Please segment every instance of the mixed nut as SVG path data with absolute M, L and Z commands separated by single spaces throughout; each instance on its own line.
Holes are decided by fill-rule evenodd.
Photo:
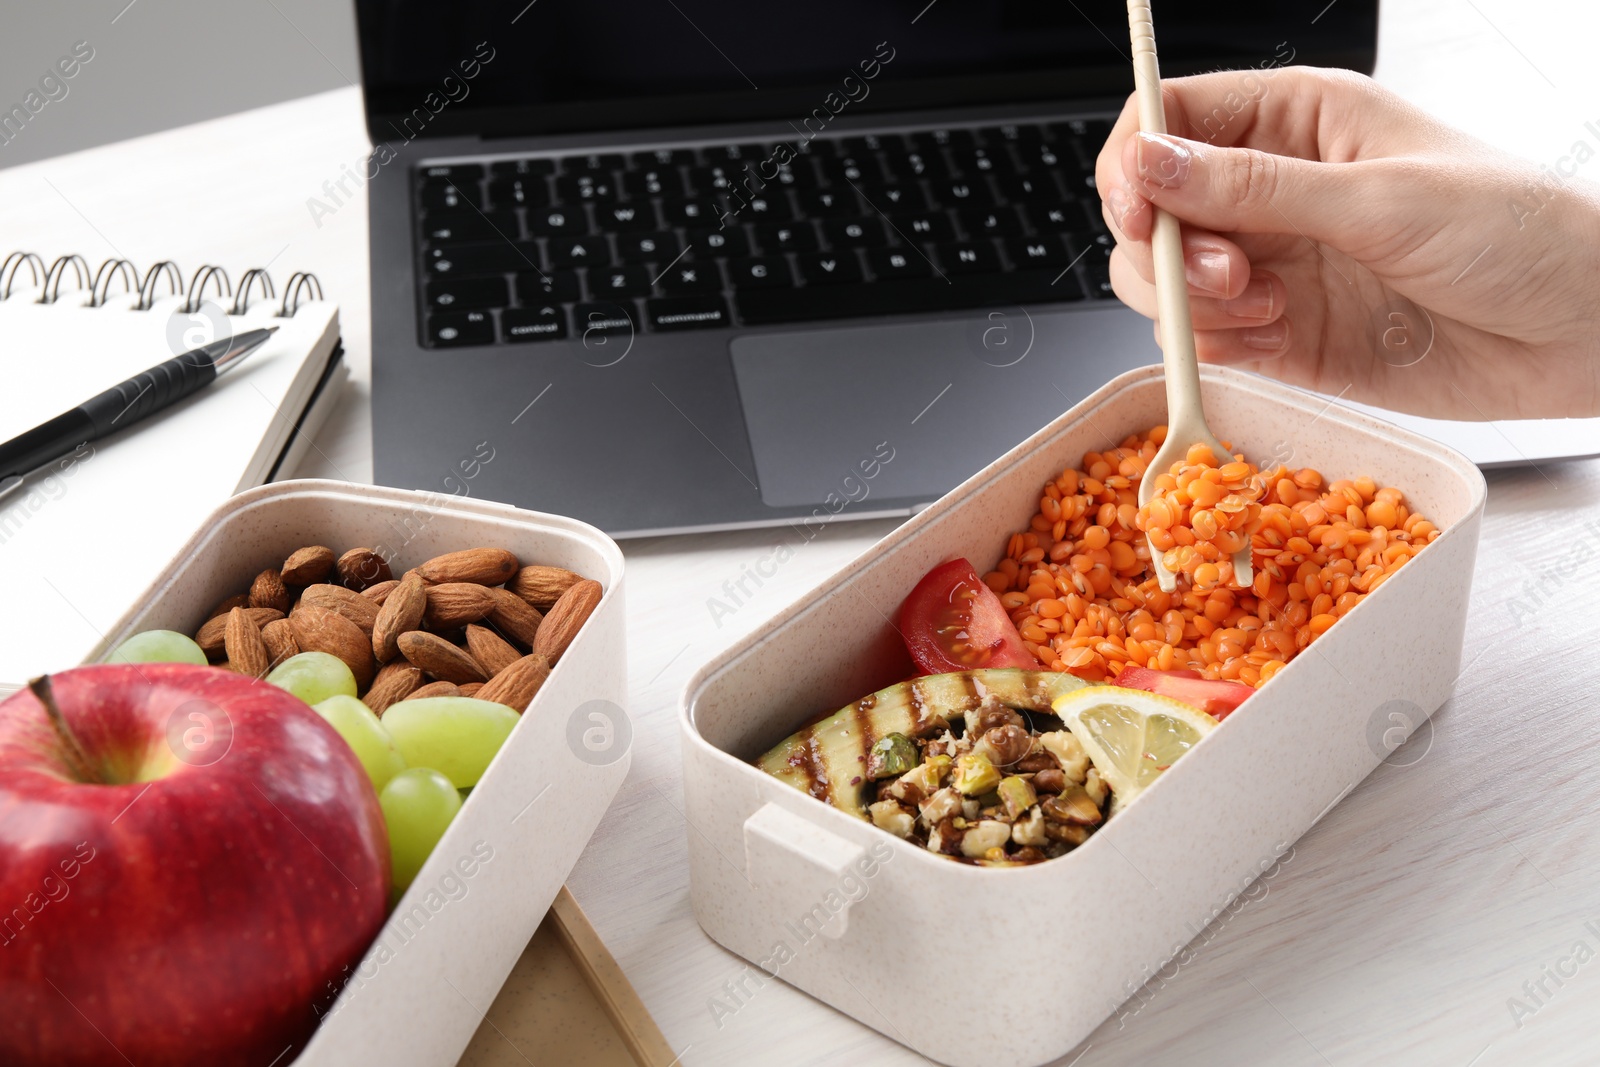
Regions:
M 604 592 L 599 583 L 559 566 L 523 565 L 511 551 L 480 546 L 437 556 L 395 578 L 388 561 L 371 549 L 359 546 L 339 555 L 323 545 L 298 548 L 278 567 L 260 571 L 247 590 L 218 603 L 194 639 L 212 661 L 258 678 L 298 652 L 319 651 L 334 655 L 351 669 L 361 698 L 378 716 L 398 701 L 433 696 L 472 696 L 523 711 L 598 604 Z

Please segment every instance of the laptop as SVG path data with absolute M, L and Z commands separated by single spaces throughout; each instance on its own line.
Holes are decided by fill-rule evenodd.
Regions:
M 1093 162 L 1130 88 L 1125 6 L 1119 1 L 824 0 L 760 5 L 726 0 L 516 0 L 506 3 L 357 0 L 367 121 L 376 149 L 369 163 L 375 476 L 380 483 L 496 500 L 585 519 L 617 537 L 913 514 L 1116 375 L 1161 359 L 1149 324 L 1112 295 Z M 1309 63 L 1371 71 L 1376 51 L 1377 0 L 1158 6 L 1164 75 Z

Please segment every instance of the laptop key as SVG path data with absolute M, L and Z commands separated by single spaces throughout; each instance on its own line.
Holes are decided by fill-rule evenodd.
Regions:
M 527 271 L 518 274 L 516 278 L 516 290 L 519 302 L 524 305 L 540 305 L 553 302 L 570 302 L 578 300 L 580 296 L 579 275 L 573 270 L 556 270 L 547 272 Z
M 676 169 L 650 167 L 645 169 L 625 172 L 622 176 L 622 187 L 629 197 L 637 199 L 647 199 L 655 197 L 684 195 L 685 187 L 681 176 Z
M 1056 235 L 1042 235 L 1028 238 L 1012 237 L 1002 240 L 1002 247 L 1014 266 L 1018 268 L 1031 267 L 1067 266 L 1071 262 L 1071 258 L 1060 237 Z
M 567 323 L 564 311 L 557 304 L 531 308 L 513 308 L 502 310 L 500 317 L 502 339 L 509 342 L 523 342 L 558 339 L 567 337 Z
M 564 175 L 556 179 L 556 191 L 559 198 L 569 202 L 611 202 L 619 198 L 621 193 L 616 181 L 608 174 L 580 174 Z
M 794 285 L 794 279 L 786 259 L 781 256 L 743 258 L 731 260 L 727 265 L 730 282 L 735 288 L 755 288 L 788 287 Z
M 948 178 L 950 169 L 941 156 L 936 153 L 914 151 L 902 154 L 891 152 L 885 153 L 882 158 L 885 169 L 892 180 L 909 183 L 921 178 L 934 179 Z
M 982 237 L 1020 235 L 1024 230 L 1015 209 L 1007 207 L 997 207 L 990 210 L 963 210 L 956 213 L 958 220 L 969 238 L 976 239 Z
M 862 211 L 862 206 L 854 190 L 847 187 L 842 189 L 836 188 L 825 188 L 801 190 L 796 195 L 802 213 L 808 216 L 820 218 L 857 215 Z
M 720 144 L 701 149 L 701 156 L 707 162 L 754 162 L 767 158 L 767 150 L 758 144 Z
M 994 172 L 998 170 L 1011 170 L 1010 160 L 1004 154 L 1004 148 L 991 149 L 984 147 L 953 151 L 951 154 L 958 171 L 970 177 Z
M 725 301 L 719 296 L 689 296 L 679 297 L 653 298 L 645 301 L 646 320 L 653 330 L 665 332 L 678 330 L 725 327 L 732 324 Z
M 677 237 L 670 232 L 620 233 L 616 241 L 618 258 L 626 262 L 640 262 L 653 261 L 670 262 L 679 252 L 682 246 Z
M 729 212 L 744 221 L 757 222 L 767 222 L 788 221 L 795 218 L 795 214 L 789 203 L 787 196 L 779 189 L 767 195 L 744 198 L 736 194 L 729 197 Z
M 982 176 L 931 183 L 932 193 L 935 200 L 945 207 L 984 207 L 993 206 L 996 202 L 987 182 Z
M 891 150 L 903 151 L 905 146 L 904 139 L 897 133 L 873 133 L 842 138 L 839 143 L 846 153 L 854 156 Z
M 819 160 L 818 166 L 821 173 L 831 182 L 836 185 L 858 184 L 864 181 L 880 181 L 883 177 L 881 169 L 874 156 L 859 157 L 847 156 L 840 158 Z
M 910 142 L 919 151 L 935 153 L 941 148 L 964 148 L 974 146 L 976 139 L 972 130 L 963 128 L 916 131 L 910 134 Z
M 889 184 L 863 184 L 858 188 L 861 195 L 873 209 L 891 213 L 899 211 L 917 211 L 928 207 L 928 201 L 920 186 L 916 184 L 887 183 Z
M 715 264 L 683 260 L 667 269 L 655 280 L 655 284 L 663 293 L 670 294 L 714 293 L 722 290 L 722 280 Z
M 543 208 L 529 210 L 527 214 L 528 228 L 533 234 L 541 236 L 575 235 L 587 233 L 589 229 L 585 214 L 581 206 L 569 207 L 561 205 L 551 205 Z
M 594 216 L 596 228 L 602 232 L 621 231 L 653 231 L 657 225 L 656 213 L 651 203 L 635 201 L 595 206 Z
M 688 171 L 689 187 L 692 194 L 703 195 L 712 195 L 726 192 L 734 188 L 742 178 L 744 173 L 743 168 L 736 164 L 726 163 L 692 167 Z
M 490 182 L 489 189 L 490 202 L 497 208 L 509 208 L 519 206 L 541 206 L 550 203 L 550 196 L 545 178 L 540 175 L 515 178 L 497 179 Z
M 667 198 L 662 201 L 663 216 L 668 225 L 695 227 L 704 226 L 715 222 L 720 216 L 720 212 L 715 202 L 709 199 L 693 199 Z
M 889 215 L 890 224 L 903 240 L 918 242 L 927 241 L 950 241 L 955 239 L 955 231 L 949 220 L 943 212 L 920 212 L 914 213 Z
M 801 220 L 790 224 L 772 224 L 758 225 L 755 229 L 756 238 L 765 253 L 774 254 L 793 251 L 798 252 L 813 251 L 820 247 L 814 226 L 810 221 Z
M 430 310 L 446 311 L 500 307 L 510 303 L 509 287 L 503 277 L 453 278 L 428 281 L 425 290 L 425 301 Z
M 869 249 L 866 254 L 869 268 L 878 280 L 931 277 L 934 273 L 932 264 L 920 251 L 910 248 L 894 248 L 890 249 Z
M 571 174 L 584 172 L 619 171 L 625 167 L 625 157 L 620 153 L 592 153 L 563 157 L 562 164 L 564 172 Z
M 573 311 L 574 329 L 586 345 L 604 345 L 609 337 L 632 337 L 636 332 L 637 311 L 632 300 L 616 302 L 589 302 L 576 304 Z
M 457 210 L 470 211 L 474 207 L 483 208 L 483 198 L 477 182 L 459 178 L 438 178 L 429 180 L 421 187 L 421 205 L 426 210 Z
M 689 244 L 695 254 L 704 258 L 711 258 L 749 255 L 750 249 L 749 242 L 742 228 L 736 226 L 732 228 L 713 230 L 708 229 L 688 231 L 687 236 Z
M 832 219 L 823 222 L 824 233 L 834 248 L 856 248 L 881 246 L 886 243 L 884 228 L 877 218 L 862 217 L 858 218 Z
M 432 314 L 428 317 L 426 331 L 428 339 L 434 346 L 455 346 L 493 344 L 494 340 L 494 329 L 489 312 L 480 310 Z
M 1036 230 L 1047 232 L 1078 232 L 1087 228 L 1086 216 L 1082 207 L 1075 202 L 1051 206 L 1039 205 L 1029 207 L 1026 212 Z
M 1000 175 L 996 178 L 1002 198 L 1014 203 L 1059 203 L 1063 198 L 1052 174 L 1034 172 L 1020 175 Z
M 433 164 L 421 167 L 419 173 L 426 180 L 451 180 L 457 182 L 476 182 L 484 177 L 484 166 L 476 163 L 458 163 L 456 164 Z
M 1085 295 L 1071 274 L 1060 278 L 1060 268 L 916 279 L 887 279 L 863 286 L 815 286 L 739 291 L 734 299 L 743 324 L 758 325 L 941 311 L 990 306 L 1034 305 L 1082 300 Z
M 974 273 L 1000 271 L 1001 267 L 998 255 L 989 241 L 973 241 L 961 243 L 945 243 L 937 246 L 939 260 L 946 273 Z
M 525 158 L 499 161 L 491 164 L 490 173 L 495 178 L 511 178 L 538 175 L 543 176 L 553 175 L 556 171 L 556 161 L 550 158 Z
M 430 249 L 425 256 L 428 273 L 433 276 L 447 276 L 501 273 L 538 268 L 539 264 L 538 250 L 533 242 L 492 241 L 470 244 L 455 245 Z
M 1064 150 L 1068 147 L 1046 143 L 1040 143 L 1019 147 L 1019 156 L 1025 169 L 1064 170 L 1078 172 L 1081 168 L 1075 153 Z
M 597 299 L 612 297 L 626 297 L 648 295 L 651 291 L 653 272 L 645 266 L 635 265 L 590 268 L 586 274 L 590 294 Z
M 554 237 L 547 244 L 551 264 L 557 268 L 608 264 L 610 260 L 609 248 L 604 236 Z
M 517 238 L 521 235 L 515 214 L 509 211 L 492 211 L 484 213 L 469 210 L 452 212 L 429 212 L 423 216 L 421 227 L 423 239 L 430 244 L 445 244 Z
M 1044 128 L 1030 124 L 1005 124 L 997 127 L 986 128 L 982 131 L 986 140 L 991 144 L 1008 143 L 1021 145 L 1041 142 L 1044 138 Z
M 864 278 L 854 250 L 847 249 L 837 252 L 799 254 L 798 262 L 802 276 L 810 285 L 820 285 L 860 281 Z
M 686 148 L 659 148 L 651 150 L 636 152 L 631 155 L 630 162 L 634 168 L 670 167 L 681 165 L 694 165 L 697 161 L 693 150 Z

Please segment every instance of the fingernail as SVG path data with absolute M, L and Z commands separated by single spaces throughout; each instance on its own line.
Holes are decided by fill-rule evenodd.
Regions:
M 1240 342 L 1246 347 L 1263 352 L 1280 353 L 1287 346 L 1289 333 L 1287 321 L 1282 319 L 1261 326 L 1246 328 L 1239 331 Z
M 1209 251 L 1197 253 L 1187 258 L 1185 265 L 1186 278 L 1191 288 L 1216 296 L 1225 296 L 1229 289 L 1230 273 L 1230 260 L 1226 253 Z
M 1266 319 L 1273 317 L 1274 305 L 1273 287 L 1266 279 L 1252 279 L 1238 297 L 1225 301 L 1224 308 L 1228 314 L 1239 318 Z
M 1167 188 L 1178 188 L 1188 180 L 1192 164 L 1192 154 L 1186 146 L 1165 136 L 1141 132 L 1137 136 L 1136 149 L 1138 166 L 1141 178 L 1152 184 Z
M 1106 200 L 1108 208 L 1111 213 L 1115 224 L 1119 230 L 1124 229 L 1124 220 L 1128 207 L 1128 196 L 1121 188 L 1113 188 L 1107 195 Z

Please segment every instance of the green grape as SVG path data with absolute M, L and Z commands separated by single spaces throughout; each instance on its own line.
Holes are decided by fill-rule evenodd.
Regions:
M 361 762 L 373 784 L 375 790 L 380 791 L 395 774 L 406 769 L 406 763 L 397 750 L 392 739 L 378 718 L 364 703 L 352 696 L 336 694 L 312 707 L 339 732 Z
M 461 807 L 461 799 L 454 785 L 444 774 L 431 768 L 414 767 L 397 772 L 380 793 L 379 800 L 389 835 L 392 877 L 392 899 L 397 899 L 411 883 Z
M 148 663 L 161 662 L 184 663 L 203 666 L 208 664 L 207 656 L 194 640 L 183 634 L 169 630 L 151 630 L 137 633 L 126 640 L 109 654 L 106 662 L 117 663 Z
M 357 686 L 351 670 L 343 661 L 328 653 L 312 651 L 299 653 L 287 659 L 268 674 L 266 680 L 284 689 L 309 704 L 314 705 L 336 695 L 356 697 Z
M 384 715 L 383 723 L 409 767 L 435 767 L 460 786 L 469 787 L 477 783 L 520 717 L 504 705 L 466 697 L 432 697 L 404 701 L 391 705 Z

